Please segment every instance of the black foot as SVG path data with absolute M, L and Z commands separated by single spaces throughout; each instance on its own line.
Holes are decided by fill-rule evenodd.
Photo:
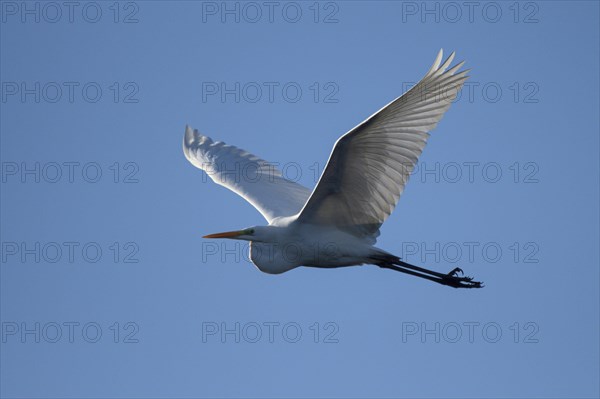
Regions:
M 461 269 L 457 267 L 451 271 L 446 275 L 450 276 L 458 276 L 460 274 L 464 274 L 462 269 Z
M 482 283 L 477 281 L 473 281 L 473 277 L 458 277 L 458 272 L 462 273 L 462 269 L 456 268 L 449 273 L 441 279 L 440 283 L 446 285 L 456 288 L 481 288 L 483 287 Z

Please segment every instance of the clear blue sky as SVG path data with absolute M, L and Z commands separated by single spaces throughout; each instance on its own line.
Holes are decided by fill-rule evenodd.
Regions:
M 475 2 L 473 8 L 457 3 L 367 1 L 245 3 L 136 1 L 65 4 L 4 1 L 0 2 L 1 62 L 1 344 L 0 395 L 10 397 L 599 397 L 599 6 L 595 1 Z M 247 246 L 201 239 L 201 235 L 264 223 L 259 213 L 237 196 L 211 182 L 184 158 L 180 146 L 186 124 L 283 166 L 287 176 L 312 187 L 337 137 L 405 90 L 427 71 L 439 49 L 452 50 L 473 69 L 467 88 L 436 129 L 398 206 L 383 228 L 377 245 L 425 267 L 446 272 L 457 265 L 486 283 L 485 289 L 460 291 L 371 266 L 331 270 L 300 268 L 279 276 L 262 274 L 246 261 Z

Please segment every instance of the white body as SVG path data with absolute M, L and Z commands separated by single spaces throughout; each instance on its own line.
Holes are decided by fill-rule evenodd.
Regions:
M 327 268 L 331 268 L 372 263 L 377 255 L 388 255 L 388 253 L 373 246 L 363 238 L 358 237 L 333 227 L 326 227 L 315 225 L 299 223 L 296 217 L 277 218 L 268 226 L 260 228 L 260 235 L 266 240 L 263 242 L 252 240 L 250 247 L 250 258 L 257 268 L 263 272 L 271 274 L 279 274 L 300 266 L 309 266 Z

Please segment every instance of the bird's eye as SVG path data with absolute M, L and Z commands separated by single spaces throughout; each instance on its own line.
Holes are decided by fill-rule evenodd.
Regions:
M 247 232 L 247 234 L 251 235 L 254 234 L 254 229 L 248 229 Z

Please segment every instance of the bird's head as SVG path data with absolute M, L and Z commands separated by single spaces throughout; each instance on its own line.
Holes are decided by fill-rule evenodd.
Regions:
M 202 237 L 205 238 L 222 238 L 242 240 L 251 241 L 264 242 L 268 242 L 271 236 L 269 226 L 255 226 L 247 228 L 241 230 L 224 232 L 220 233 L 210 234 Z

